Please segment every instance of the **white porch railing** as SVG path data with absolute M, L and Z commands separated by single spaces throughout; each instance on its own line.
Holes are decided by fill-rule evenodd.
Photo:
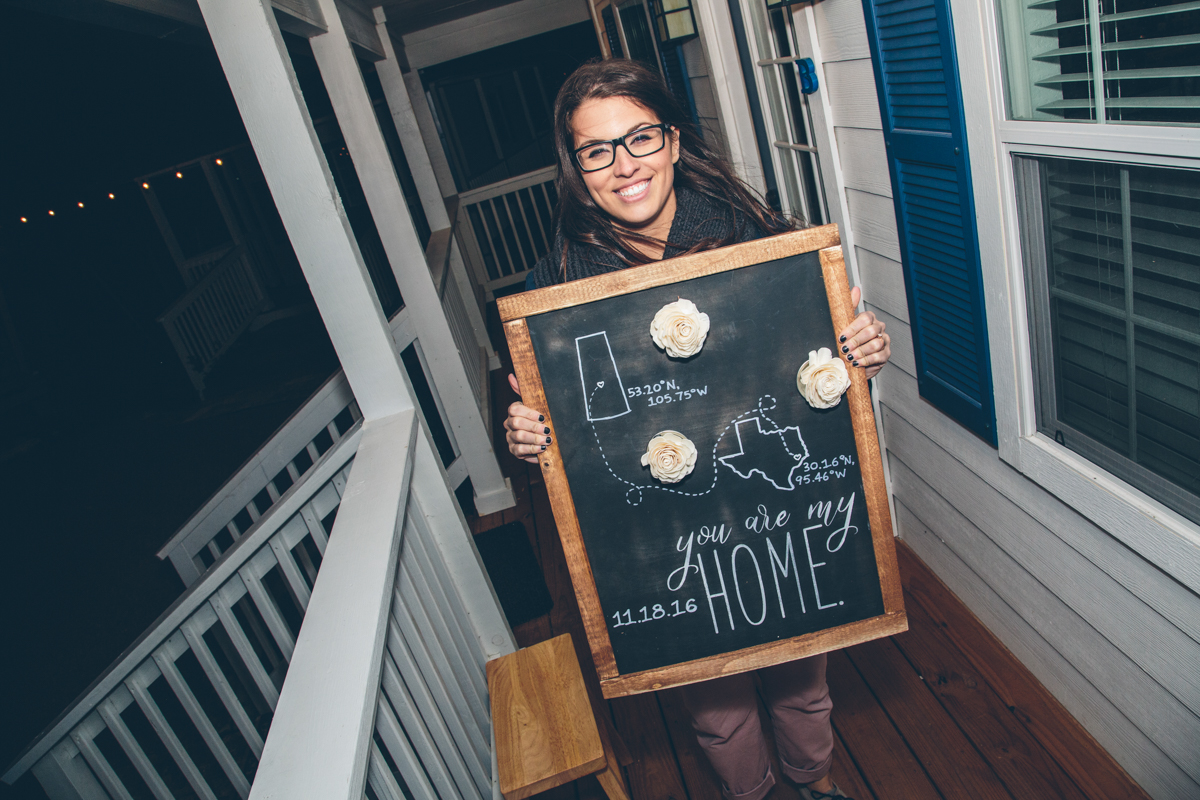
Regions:
M 179 266 L 187 289 L 193 287 L 218 266 L 235 245 L 226 244 L 211 251 L 194 256 L 183 261 Z
M 189 519 L 158 553 L 159 559 L 170 559 L 185 586 L 191 586 L 273 506 L 277 503 L 290 487 L 302 480 L 325 453 L 347 436 L 361 416 L 343 372 L 339 371 L 325 382 L 301 408 L 293 414 L 262 448 L 236 472 L 217 493 Z
M 52 800 L 192 796 L 212 800 L 238 797 L 361 798 L 367 781 L 378 798 L 491 798 L 493 791 L 491 740 L 484 660 L 512 650 L 512 640 L 418 417 L 410 411 L 363 428 L 357 424 L 118 660 L 2 777 L 10 784 L 31 768 Z M 337 754 L 348 747 L 356 751 L 353 775 L 346 772 Z M 353 705 L 359 715 L 348 728 L 335 718 Z
M 552 246 L 554 233 L 552 219 L 557 200 L 554 182 L 558 167 L 552 166 L 459 194 L 459 219 L 470 223 L 459 227 L 463 249 L 480 285 L 484 287 L 490 297 L 496 289 L 524 281 L 526 274 Z
M 175 797 L 183 780 L 199 798 L 228 797 L 230 788 L 246 798 L 298 632 L 296 609 L 306 606 L 327 544 L 328 528 L 338 508 L 360 434 L 358 426 L 320 459 L 303 481 L 292 488 L 203 579 L 193 584 L 9 770 L 3 779 L 10 783 L 31 767 L 51 798 L 127 798 L 146 794 L 139 781 L 157 798 Z M 187 722 L 177 713 L 180 706 L 209 752 L 193 752 L 179 736 Z M 166 749 L 170 763 L 151 759 Z M 189 676 L 183 676 L 183 657 L 188 654 Z M 217 763 L 221 776 L 203 767 Z M 210 702 L 215 695 L 223 713 Z
M 169 559 L 186 587 L 192 585 L 229 549 L 234 546 L 268 509 L 274 506 L 293 483 L 301 481 L 316 461 L 345 436 L 361 415 L 343 371 L 332 375 L 212 497 L 166 542 L 157 554 L 160 559 Z M 443 407 L 435 385 L 427 378 L 436 407 L 424 411 L 437 413 L 450 438 L 454 460 L 445 466 L 452 486 L 458 486 L 468 474 L 467 465 L 449 427 L 448 410 Z M 398 352 L 419 341 L 409 315 L 403 308 L 389 322 Z M 455 333 L 466 341 L 459 344 L 466 365 L 475 364 L 473 370 L 487 370 L 480 347 L 471 348 L 470 328 Z M 483 397 L 486 402 L 486 371 L 481 376 Z
M 262 288 L 244 247 L 234 247 L 224 254 L 216 265 L 159 319 L 198 392 L 203 395 L 205 378 L 214 363 L 270 303 Z

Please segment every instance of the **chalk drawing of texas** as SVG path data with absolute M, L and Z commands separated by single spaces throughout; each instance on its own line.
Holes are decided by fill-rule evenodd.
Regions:
M 736 421 L 735 430 L 738 442 L 738 452 L 717 459 L 741 478 L 749 480 L 756 473 L 779 490 L 790 491 L 797 487 L 792 478 L 808 456 L 808 451 L 797 426 L 780 428 L 770 421 L 756 416 Z

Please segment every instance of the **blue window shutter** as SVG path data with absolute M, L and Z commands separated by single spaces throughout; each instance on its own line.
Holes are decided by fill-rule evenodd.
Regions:
M 893 189 L 920 395 L 995 446 L 996 440 L 994 404 L 980 262 L 960 88 L 948 0 L 863 0 Z

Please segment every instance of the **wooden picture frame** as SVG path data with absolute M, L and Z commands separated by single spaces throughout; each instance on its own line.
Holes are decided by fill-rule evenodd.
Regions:
M 855 545 L 873 553 L 882 611 L 865 619 L 698 658 L 623 672 L 619 669 L 608 624 L 577 512 L 577 502 L 592 486 L 571 487 L 563 457 L 562 426 L 555 426 L 529 323 L 547 314 L 745 268 L 790 269 L 800 255 L 811 268 L 814 254 L 819 258 L 821 276 L 811 279 L 824 286 L 833 330 L 819 346 L 835 347 L 837 332 L 850 324 L 855 316 L 836 225 L 826 225 L 593 277 L 499 299 L 498 306 L 525 405 L 542 411 L 556 438 L 539 459 L 604 697 L 610 698 L 676 686 L 782 663 L 907 630 L 884 476 L 867 380 L 861 369 L 849 369 L 851 384 L 845 396 L 870 531 L 870 543 Z M 808 555 L 814 591 L 817 586 L 817 567 L 810 548 Z M 713 487 L 717 486 L 717 448 L 713 445 Z M 770 272 L 742 273 L 747 281 Z M 764 593 L 762 617 L 768 615 Z M 802 592 L 796 567 L 797 592 Z M 850 527 L 850 510 L 846 513 L 846 527 Z M 710 608 L 715 595 L 708 593 Z M 647 317 L 645 339 L 649 341 Z

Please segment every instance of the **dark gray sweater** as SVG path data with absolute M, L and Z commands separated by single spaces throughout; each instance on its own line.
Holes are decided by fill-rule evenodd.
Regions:
M 724 239 L 736 225 L 736 242 L 744 242 L 765 237 L 769 234 L 751 220 L 734 214 L 730 207 L 692 190 L 684 188 L 676 188 L 676 213 L 673 220 L 663 258 L 667 259 L 684 253 L 697 243 L 708 238 Z M 604 274 L 624 268 L 624 264 L 614 255 L 597 247 L 570 242 L 567 252 L 565 275 L 567 281 Z M 560 231 L 556 231 L 553 246 L 548 254 L 538 261 L 527 280 L 527 288 L 540 288 L 564 282 L 564 273 L 561 258 L 565 241 Z

